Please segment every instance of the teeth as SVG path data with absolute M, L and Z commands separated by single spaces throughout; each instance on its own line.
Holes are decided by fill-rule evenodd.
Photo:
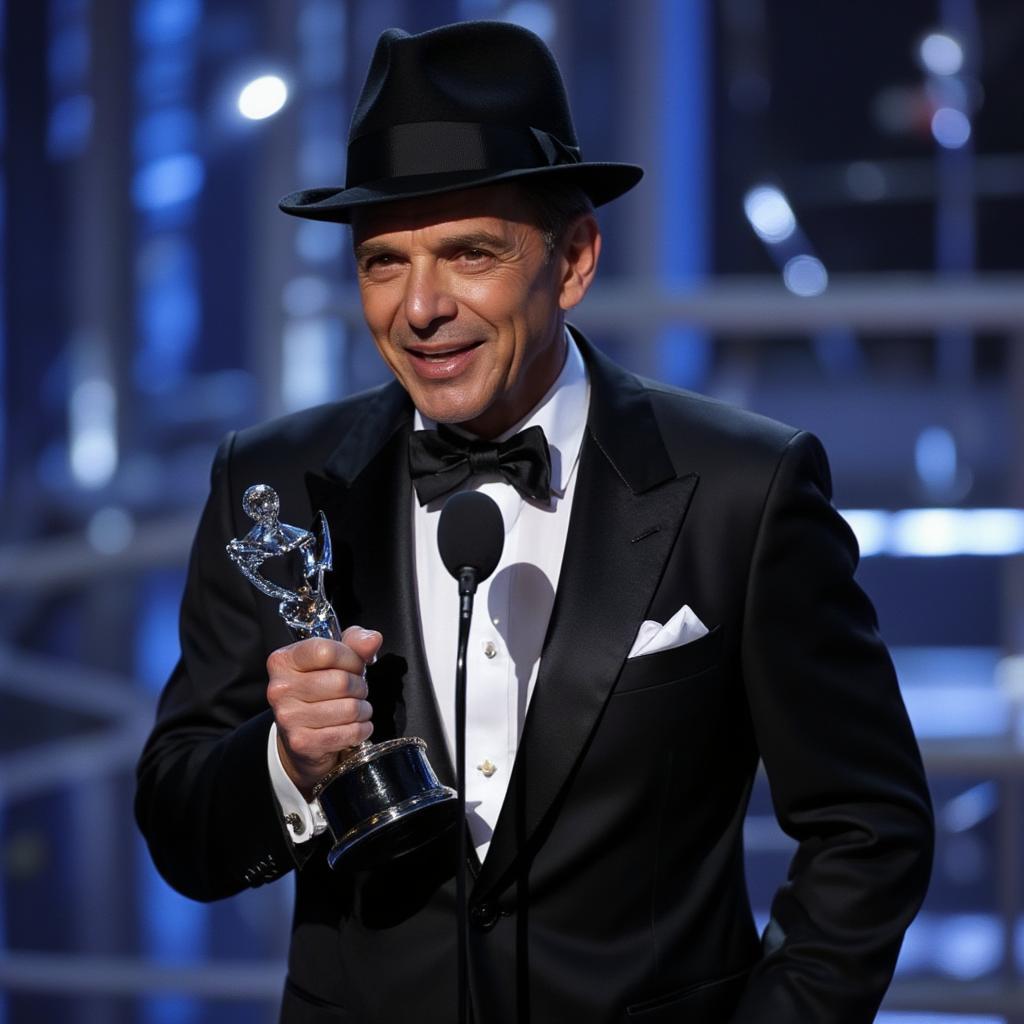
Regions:
M 455 354 L 465 350 L 471 346 L 463 346 L 440 352 L 420 353 L 421 357 L 428 361 L 435 362 L 441 361 Z

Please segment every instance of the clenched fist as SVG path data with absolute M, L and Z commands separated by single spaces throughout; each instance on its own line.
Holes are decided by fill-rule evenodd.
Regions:
M 367 686 L 363 674 L 365 666 L 376 654 L 382 643 L 381 633 L 353 626 L 345 630 L 340 641 L 318 638 L 306 639 L 276 650 L 267 659 L 268 681 L 267 696 L 277 724 L 277 742 L 282 763 L 288 775 L 308 800 L 316 783 L 338 763 L 340 752 L 366 740 L 372 733 L 372 708 L 367 699 Z

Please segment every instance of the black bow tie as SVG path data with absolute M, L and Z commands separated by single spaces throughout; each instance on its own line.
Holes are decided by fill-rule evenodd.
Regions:
M 547 500 L 550 496 L 551 461 L 549 448 L 542 427 L 533 426 L 500 443 L 464 437 L 440 424 L 437 430 L 418 430 L 411 434 L 409 444 L 409 461 L 411 477 L 421 506 L 453 489 L 472 477 L 485 474 L 497 474 L 503 477 L 524 497 L 536 500 Z

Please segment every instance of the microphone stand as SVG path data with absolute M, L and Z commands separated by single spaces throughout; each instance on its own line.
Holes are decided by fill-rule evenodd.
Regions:
M 466 730 L 466 658 L 475 592 L 478 584 L 476 568 L 460 567 L 458 578 L 460 602 L 456 670 L 455 703 L 457 799 L 458 808 L 456 890 L 458 942 L 458 1024 L 467 1024 L 468 984 L 468 944 L 467 867 L 467 827 L 465 810 L 466 782 L 465 762 Z
M 445 568 L 458 582 L 460 603 L 456 668 L 455 711 L 455 740 L 458 818 L 457 827 L 457 862 L 455 868 L 457 912 L 458 982 L 458 1024 L 467 1024 L 469 1001 L 469 953 L 467 881 L 466 765 L 466 658 L 474 598 L 479 582 L 488 578 L 500 561 L 504 540 L 504 525 L 500 510 L 492 499 L 477 491 L 464 491 L 452 495 L 445 504 L 438 523 L 438 549 Z

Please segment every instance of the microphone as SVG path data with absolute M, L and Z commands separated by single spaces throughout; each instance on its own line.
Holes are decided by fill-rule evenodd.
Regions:
M 438 527 L 438 542 L 441 559 L 449 573 L 459 581 L 461 595 L 474 593 L 477 585 L 492 574 L 500 559 L 504 541 L 504 525 L 498 505 L 489 496 L 477 491 L 464 491 L 451 496 L 442 509 Z
M 458 813 L 456 881 L 457 922 L 458 1024 L 467 1022 L 468 984 L 468 908 L 466 895 L 467 833 L 465 806 L 466 658 L 474 597 L 478 584 L 490 576 L 500 560 L 504 542 L 504 523 L 498 506 L 489 496 L 476 491 L 464 491 L 452 495 L 443 507 L 438 525 L 438 546 L 442 561 L 449 573 L 458 581 L 460 602 L 455 687 L 455 733 Z

